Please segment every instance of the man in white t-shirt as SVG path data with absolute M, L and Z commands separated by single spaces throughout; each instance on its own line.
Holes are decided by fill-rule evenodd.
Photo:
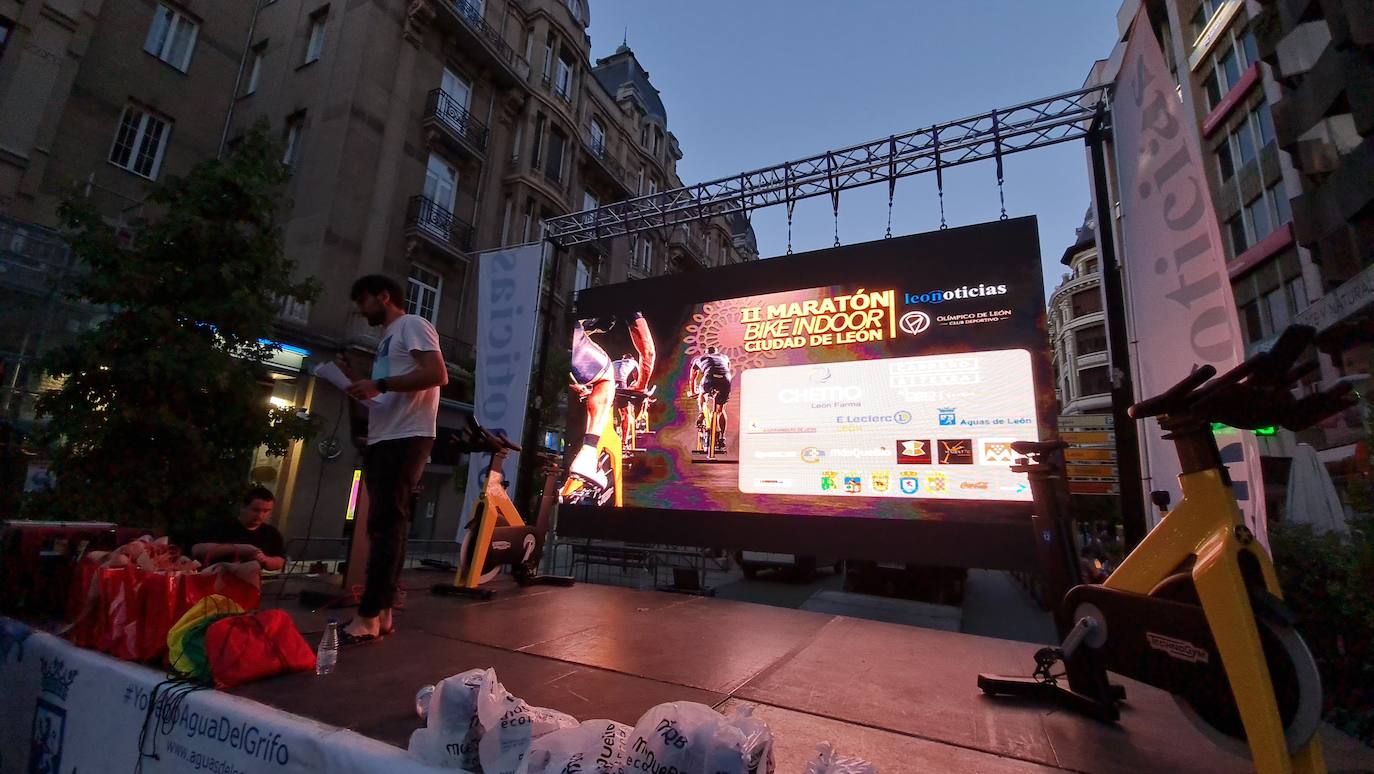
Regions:
M 363 466 L 369 499 L 367 530 L 370 542 L 365 584 L 356 616 L 340 633 L 345 643 L 372 640 L 393 630 L 392 609 L 404 556 L 414 491 L 419 483 L 435 437 L 440 388 L 449 381 L 436 330 L 424 317 L 404 313 L 405 296 L 397 281 L 382 275 L 367 275 L 354 282 L 350 296 L 362 316 L 383 330 L 370 378 L 352 382 L 346 392 L 358 400 L 377 400 L 369 409 L 367 447 Z

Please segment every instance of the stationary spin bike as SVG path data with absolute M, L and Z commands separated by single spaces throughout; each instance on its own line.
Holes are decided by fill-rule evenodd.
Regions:
M 1325 771 L 1317 735 L 1323 696 L 1316 664 L 1295 628 L 1295 615 L 1284 605 L 1271 557 L 1245 525 L 1211 429 L 1212 421 L 1246 429 L 1277 424 L 1298 431 L 1349 405 L 1347 385 L 1297 400 L 1290 389 L 1305 370 L 1292 367 L 1313 336 L 1311 327 L 1289 327 L 1269 352 L 1257 355 L 1214 380 L 1216 369 L 1205 365 L 1161 395 L 1134 405 L 1129 412 L 1137 420 L 1155 416 L 1175 446 L 1181 465 L 1182 499 L 1101 585 L 1079 585 L 1067 592 L 1058 610 L 1062 631 L 1068 631 L 1060 647 L 1038 651 L 1034 677 L 979 676 L 978 685 L 986 694 L 1050 699 L 1103 721 L 1117 721 L 1125 691 L 1108 680 L 1109 671 L 1170 691 L 1191 721 L 1220 746 L 1251 756 L 1258 772 Z
M 539 456 L 544 476 L 544 486 L 537 518 L 533 525 L 527 524 L 506 492 L 503 469 L 507 453 L 522 449 L 504 435 L 486 430 L 470 415 L 468 425 L 459 445 L 461 450 L 471 454 L 487 454 L 489 458 L 482 492 L 475 505 L 473 518 L 466 526 L 460 549 L 459 566 L 452 584 L 437 584 L 431 588 L 435 594 L 491 599 L 495 592 L 481 586 L 495 578 L 503 566 L 509 566 L 516 581 L 523 586 L 539 584 L 571 586 L 574 581 L 572 577 L 543 575 L 539 573 L 550 518 L 557 501 L 559 462 L 555 455 L 543 454 Z

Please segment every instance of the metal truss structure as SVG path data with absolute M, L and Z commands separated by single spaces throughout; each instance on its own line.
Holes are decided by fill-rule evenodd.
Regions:
M 792 207 L 797 200 L 828 195 L 837 213 L 840 193 L 845 190 L 886 182 L 891 196 L 898 178 L 934 171 L 943 190 L 943 169 L 995 158 L 999 188 L 1003 179 L 1002 158 L 1011 154 L 1085 138 L 1093 118 L 1106 108 L 1107 87 L 1099 85 L 1068 92 L 770 167 L 681 188 L 646 195 L 576 213 L 554 217 L 546 222 L 547 237 L 562 247 L 652 230 L 669 230 L 683 223 L 780 204 Z

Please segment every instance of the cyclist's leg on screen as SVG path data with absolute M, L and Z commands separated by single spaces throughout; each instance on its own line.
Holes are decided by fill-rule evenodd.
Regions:
M 615 391 L 610 357 L 605 350 L 589 337 L 580 326 L 575 330 L 571 356 L 571 374 L 575 383 L 589 390 L 585 398 L 587 421 L 582 445 L 570 466 L 570 473 L 602 487 L 606 485 L 605 476 L 599 472 L 597 446 L 613 407 Z
M 608 483 L 606 477 L 598 468 L 598 455 L 597 448 L 601 438 L 600 434 L 606 427 L 612 411 L 615 392 L 614 383 L 607 378 L 594 383 L 586 401 L 587 413 L 587 425 L 582 444 L 570 467 L 570 473 L 579 477 L 597 486 L 604 488 Z

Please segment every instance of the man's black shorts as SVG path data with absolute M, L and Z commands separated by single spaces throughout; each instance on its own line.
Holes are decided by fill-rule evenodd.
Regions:
M 703 381 L 702 386 L 702 392 L 708 394 L 714 391 L 717 393 L 715 398 L 717 406 L 722 406 L 729 402 L 731 394 L 731 382 L 728 378 L 707 376 Z

